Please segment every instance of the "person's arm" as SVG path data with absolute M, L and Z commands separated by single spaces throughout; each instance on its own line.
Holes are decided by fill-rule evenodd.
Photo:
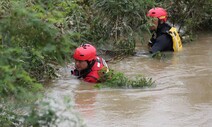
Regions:
M 83 80 L 87 82 L 93 83 L 97 83 L 98 81 L 98 79 L 92 76 L 88 76 L 83 79 Z
M 156 33 L 154 32 L 153 31 L 152 36 L 148 42 L 148 48 L 151 49 L 151 48 L 154 44 L 155 43 Z

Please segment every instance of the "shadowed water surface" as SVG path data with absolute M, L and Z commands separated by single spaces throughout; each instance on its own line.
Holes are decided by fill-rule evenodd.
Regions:
M 183 51 L 175 53 L 166 53 L 164 59 L 153 59 L 146 55 L 141 53 L 135 56 L 129 57 L 115 64 L 110 64 L 110 67 L 117 71 L 120 71 L 124 73 L 129 77 L 134 77 L 141 74 L 148 77 L 152 77 L 156 82 L 156 87 L 152 88 L 138 89 L 104 89 L 98 90 L 93 88 L 93 85 L 78 81 L 72 77 L 67 72 L 68 78 L 55 82 L 55 87 L 51 88 L 50 92 L 53 97 L 62 98 L 62 95 L 69 95 L 74 101 L 73 105 L 81 118 L 83 119 L 87 127 L 162 127 L 212 127 L 212 55 L 212 33 L 208 34 L 200 35 L 196 41 L 184 45 Z M 64 106 L 62 103 L 60 106 Z

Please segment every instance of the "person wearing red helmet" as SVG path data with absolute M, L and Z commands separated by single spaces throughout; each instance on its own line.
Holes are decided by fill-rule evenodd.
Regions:
M 99 82 L 101 77 L 100 76 L 99 74 L 102 69 L 107 69 L 104 71 L 109 71 L 108 67 L 104 59 L 96 55 L 96 48 L 90 44 L 83 44 L 75 50 L 73 57 L 75 60 L 75 69 L 71 71 L 72 74 L 78 77 L 78 79 L 83 78 L 84 81 L 94 83 Z
M 150 53 L 156 53 L 160 51 L 160 52 L 165 51 L 174 51 L 173 46 L 172 37 L 168 34 L 167 33 L 171 28 L 171 26 L 170 26 L 166 23 L 168 15 L 167 14 L 166 10 L 162 8 L 158 7 L 148 10 L 147 17 L 151 17 L 151 19 L 153 19 L 151 27 L 150 25 L 150 30 L 152 34 L 152 37 L 149 42 L 148 45 L 150 48 Z

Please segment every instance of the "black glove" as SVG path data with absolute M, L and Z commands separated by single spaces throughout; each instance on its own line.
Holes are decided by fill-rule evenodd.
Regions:
M 75 76 L 79 76 L 80 73 L 79 72 L 77 69 L 73 69 L 75 70 L 71 70 L 71 74 Z
M 149 40 L 148 45 L 149 48 L 153 46 L 153 44 L 151 40 Z

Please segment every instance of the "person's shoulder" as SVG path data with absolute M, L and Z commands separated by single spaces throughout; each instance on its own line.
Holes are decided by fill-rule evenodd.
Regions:
M 96 56 L 96 59 L 103 60 L 104 60 L 103 57 L 99 56 Z
M 164 23 L 166 28 L 169 29 L 171 29 L 171 25 L 167 23 Z
M 94 66 L 92 67 L 92 71 L 96 71 L 101 70 L 104 65 L 103 64 L 104 59 L 101 57 L 97 56 Z
M 166 23 L 164 23 L 161 25 L 160 32 L 164 34 L 168 33 L 168 32 L 171 28 L 172 27 L 168 24 Z

